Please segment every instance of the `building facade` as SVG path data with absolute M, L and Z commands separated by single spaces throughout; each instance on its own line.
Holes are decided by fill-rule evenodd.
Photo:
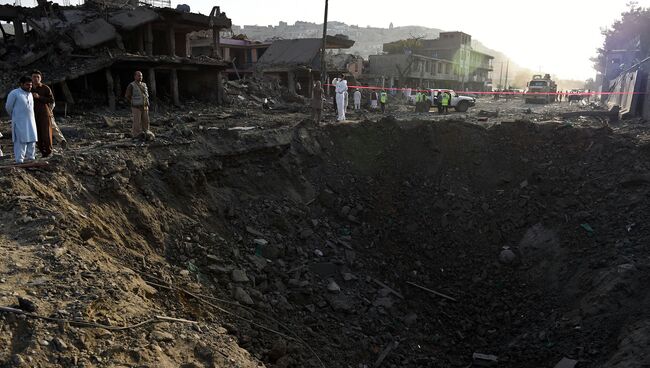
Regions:
M 224 61 L 232 63 L 226 71 L 228 75 L 229 79 L 238 79 L 246 75 L 252 74 L 258 61 L 270 46 L 271 42 L 264 42 L 245 40 L 222 38 L 220 44 L 220 52 Z M 210 56 L 212 52 L 212 40 L 208 38 L 191 39 L 191 55 L 196 56 Z
M 383 79 L 397 81 L 394 87 L 452 88 L 460 90 L 485 91 L 492 89 L 491 73 L 493 69 L 492 64 L 493 56 L 473 50 L 471 43 L 471 36 L 462 32 L 442 32 L 437 39 L 413 40 L 405 40 L 383 44 L 384 55 L 376 55 L 370 56 L 370 63 L 369 72 L 373 74 L 372 78 L 376 80 L 379 74 Z

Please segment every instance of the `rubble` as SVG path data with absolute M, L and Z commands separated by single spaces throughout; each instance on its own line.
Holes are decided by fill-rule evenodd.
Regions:
M 645 363 L 641 351 L 647 344 L 647 320 L 637 312 L 648 306 L 643 288 L 648 268 L 648 141 L 642 121 L 622 121 L 605 128 L 597 117 L 572 114 L 585 106 L 562 104 L 526 107 L 521 100 L 497 101 L 479 98 L 476 108 L 462 114 L 415 113 L 396 99 L 390 102 L 388 118 L 373 110 L 353 113 L 349 121 L 335 124 L 328 103 L 323 126 L 302 125 L 308 110 L 303 99 L 270 78 L 249 78 L 223 85 L 227 104 L 219 106 L 188 98 L 181 107 L 161 107 L 153 113 L 151 138 L 139 143 L 128 138 L 128 110 L 72 112 L 60 121 L 72 148 L 28 169 L 7 167 L 0 178 L 0 250 L 0 306 L 17 306 L 54 320 L 28 320 L 3 311 L 0 315 L 0 365 L 131 366 L 257 366 L 313 367 L 334 366 L 416 367 L 495 366 L 509 368 L 553 366 L 565 354 L 564 364 L 587 361 L 595 367 L 616 367 Z M 184 57 L 122 53 L 112 49 L 86 54 L 70 67 L 82 77 L 91 63 L 103 71 L 110 63 L 140 60 L 182 66 Z M 153 325 L 121 330 L 74 325 L 74 321 L 90 321 L 117 328 L 128 327 L 164 313 L 174 318 Z M 117 31 L 147 23 L 123 10 L 111 23 Z M 488 121 L 479 121 L 481 111 L 494 112 Z

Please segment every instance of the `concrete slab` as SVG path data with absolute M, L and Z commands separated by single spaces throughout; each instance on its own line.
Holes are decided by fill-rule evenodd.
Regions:
M 93 47 L 112 40 L 116 38 L 117 33 L 114 27 L 103 19 L 97 19 L 89 23 L 80 25 L 76 27 L 73 33 L 73 38 L 77 46 L 83 49 Z
M 126 30 L 132 30 L 138 27 L 156 20 L 159 19 L 159 14 L 150 9 L 141 7 L 131 10 L 124 10 L 113 13 L 109 18 L 108 22 L 119 28 Z
M 576 366 L 578 362 L 579 361 L 567 358 L 563 358 L 561 361 L 556 364 L 554 368 L 572 368 L 576 367 Z

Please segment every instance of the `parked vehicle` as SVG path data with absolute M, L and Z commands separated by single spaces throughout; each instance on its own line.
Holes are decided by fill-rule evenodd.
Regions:
M 531 81 L 527 85 L 528 87 L 525 96 L 525 103 L 550 103 L 556 101 L 557 86 L 555 82 L 551 79 L 550 74 L 545 74 L 544 76 L 540 75 L 534 75 Z
M 581 89 L 572 89 L 569 93 L 567 97 L 567 101 L 569 102 L 574 101 L 581 101 L 584 97 L 584 96 L 580 94 L 586 91 L 583 90 Z
M 434 106 L 436 103 L 436 97 L 439 91 L 442 92 L 446 92 L 450 93 L 451 97 L 450 106 L 459 112 L 465 112 L 471 107 L 475 106 L 476 100 L 474 97 L 459 95 L 454 91 L 450 89 L 431 89 L 429 98 L 433 103 Z

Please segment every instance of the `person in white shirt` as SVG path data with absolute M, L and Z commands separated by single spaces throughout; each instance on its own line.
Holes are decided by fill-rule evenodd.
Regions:
M 346 120 L 345 111 L 345 95 L 348 89 L 347 82 L 343 76 L 336 85 L 336 96 L 338 116 L 338 121 L 342 121 Z
M 361 108 L 361 93 L 359 89 L 357 89 L 354 93 L 354 109 L 356 110 L 360 110 Z
M 30 161 L 35 160 L 35 145 L 38 140 L 34 110 L 34 100 L 31 92 L 32 86 L 32 77 L 24 76 L 19 79 L 20 86 L 9 93 L 5 107 L 12 120 L 12 136 L 14 147 L 14 159 L 17 164 L 21 164 L 26 160 Z

